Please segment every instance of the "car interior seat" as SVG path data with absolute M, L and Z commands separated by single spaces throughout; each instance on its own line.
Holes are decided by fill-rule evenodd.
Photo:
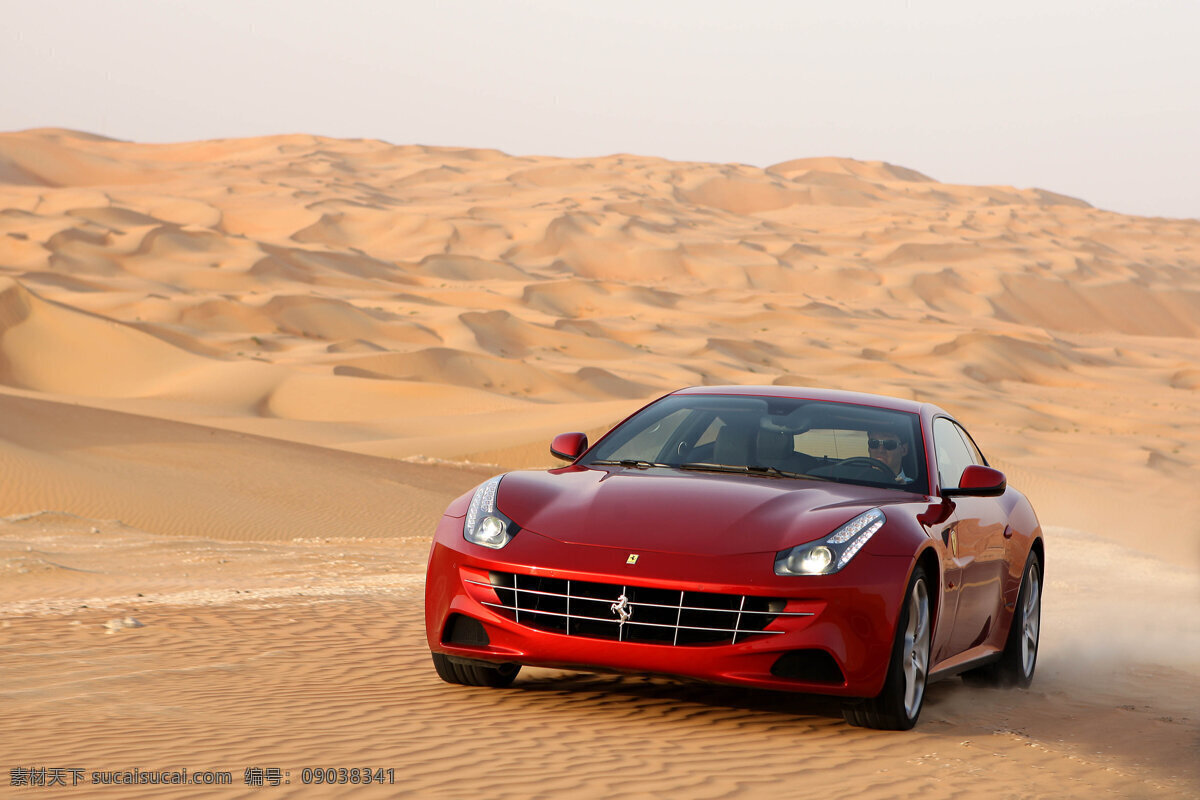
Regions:
M 715 463 L 734 466 L 749 466 L 752 462 L 751 445 L 753 441 L 753 433 L 745 423 L 740 425 L 735 421 L 729 421 L 718 432 L 715 439 L 714 455 L 713 459 Z
M 774 466 L 784 470 L 790 456 L 794 454 L 794 437 L 785 431 L 759 430 L 757 437 L 757 464 L 763 466 Z

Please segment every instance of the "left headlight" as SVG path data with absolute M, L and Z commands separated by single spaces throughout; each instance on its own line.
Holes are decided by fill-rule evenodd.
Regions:
M 822 539 L 777 552 L 775 563 L 775 573 L 779 575 L 818 575 L 835 573 L 845 566 L 866 543 L 883 525 L 886 519 L 882 511 L 876 508 L 863 513 L 844 524 Z
M 497 476 L 481 484 L 475 491 L 464 519 L 463 533 L 466 540 L 475 544 L 494 549 L 499 549 L 505 546 L 519 530 L 519 526 L 497 509 L 496 500 L 499 485 L 503 476 Z

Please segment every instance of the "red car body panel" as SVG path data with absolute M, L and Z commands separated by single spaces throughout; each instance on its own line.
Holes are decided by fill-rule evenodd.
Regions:
M 922 562 L 936 587 L 931 674 L 950 674 L 1000 651 L 1008 633 L 1026 558 L 1042 534 L 1025 496 L 1008 486 L 999 497 L 945 497 L 939 488 L 931 436 L 933 418 L 949 416 L 936 406 L 870 395 L 772 386 L 690 388 L 674 394 L 711 394 L 798 398 L 899 410 L 919 417 L 930 484 L 928 496 L 898 489 L 744 475 L 573 465 L 553 470 L 510 472 L 501 481 L 495 507 L 521 527 L 513 540 L 497 551 L 465 540 L 462 527 L 472 492 L 453 501 L 438 525 L 430 553 L 426 586 L 426 621 L 429 646 L 435 652 L 473 660 L 541 666 L 673 675 L 723 683 L 853 697 L 873 697 L 883 687 L 905 590 L 917 564 Z M 682 646 L 569 635 L 528 626 L 493 608 L 501 599 L 489 583 L 492 572 L 673 590 L 775 598 L 785 601 L 784 611 L 812 616 L 777 616 L 765 628 L 778 634 L 747 637 L 734 643 Z M 773 569 L 777 552 L 820 538 L 872 507 L 882 509 L 887 523 L 841 571 L 826 575 L 777 575 Z M 784 677 L 771 671 L 784 653 L 815 650 L 830 654 L 845 680 L 835 683 Z M 456 613 L 480 622 L 488 644 L 449 642 L 446 623 Z
M 745 526 L 755 526 L 755 547 L 773 558 L 776 551 L 823 536 L 864 510 L 862 487 L 835 483 L 782 481 L 770 478 L 730 479 L 730 475 L 707 473 L 683 473 L 673 470 L 629 470 L 619 467 L 569 467 L 543 472 L 514 472 L 505 477 L 505 493 L 500 510 L 526 528 L 563 542 L 578 544 L 605 544 L 620 549 L 674 553 L 702 553 L 716 557 L 747 552 Z M 901 491 L 876 490 L 872 505 L 912 502 L 913 494 Z
M 494 591 L 465 582 L 472 578 L 485 581 L 490 570 L 592 581 L 621 582 L 651 587 L 693 589 L 732 594 L 786 595 L 757 583 L 731 583 L 730 575 L 770 571 L 774 554 L 722 558 L 674 555 L 655 569 L 655 559 L 638 562 L 636 575 L 627 564 L 627 548 L 556 546 L 549 540 L 535 542 L 532 534 L 526 540 L 543 565 L 534 572 L 521 563 L 521 552 L 514 551 L 512 564 L 492 558 L 480 559 L 436 541 L 430 561 L 430 578 L 426 587 L 427 633 L 432 649 L 452 655 L 501 662 L 511 661 L 540 666 L 666 674 L 767 688 L 860 696 L 878 692 L 884 678 L 900 601 L 892 586 L 906 582 L 911 565 L 906 558 L 883 556 L 858 558 L 843 572 L 825 577 L 820 588 L 788 597 L 787 611 L 812 611 L 813 617 L 782 618 L 769 626 L 788 633 L 729 645 L 690 647 L 623 642 L 563 635 L 527 628 L 497 613 L 482 603 L 498 601 Z M 829 651 L 842 666 L 848 681 L 843 685 L 805 684 L 772 676 L 771 667 L 783 653 L 800 648 L 819 648 Z M 485 648 L 443 643 L 442 625 L 452 611 L 482 621 L 490 641 Z M 461 519 L 445 518 L 438 533 L 461 533 Z

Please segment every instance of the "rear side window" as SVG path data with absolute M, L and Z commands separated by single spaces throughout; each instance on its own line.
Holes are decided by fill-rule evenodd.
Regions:
M 816 429 L 808 431 L 794 437 L 794 450 L 814 457 L 835 458 L 848 458 L 854 456 L 868 456 L 867 446 L 868 436 L 866 431 L 857 430 Z

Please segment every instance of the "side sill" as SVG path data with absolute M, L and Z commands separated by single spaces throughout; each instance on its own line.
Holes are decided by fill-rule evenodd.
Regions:
M 992 663 L 1000 659 L 1002 651 L 994 650 L 983 654 L 936 669 L 929 674 L 928 682 L 932 683 L 954 677 L 966 671 Z

